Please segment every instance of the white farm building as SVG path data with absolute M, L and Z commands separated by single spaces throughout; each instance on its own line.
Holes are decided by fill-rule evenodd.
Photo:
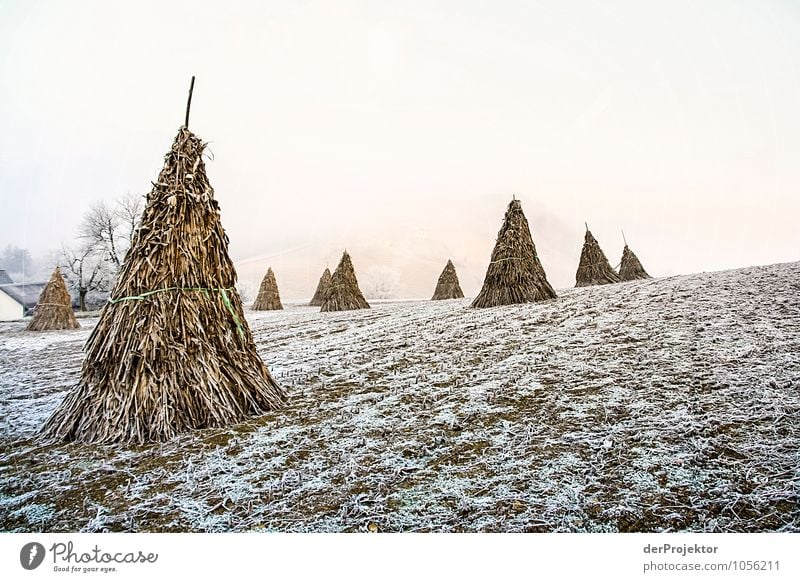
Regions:
M 22 319 L 26 315 L 34 308 L 42 291 L 47 283 L 14 283 L 4 270 L 0 270 L 0 321 L 10 321 Z

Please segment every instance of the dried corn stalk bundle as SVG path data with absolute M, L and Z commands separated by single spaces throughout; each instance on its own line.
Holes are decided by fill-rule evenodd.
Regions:
M 464 295 L 461 289 L 455 268 L 451 260 L 448 260 L 447 264 L 440 275 L 432 300 L 441 300 L 463 298 Z
M 587 225 L 585 237 L 585 241 L 583 246 L 579 264 L 576 274 L 576 287 L 615 283 L 620 281 L 619 275 L 614 270 L 609 263 L 604 253 L 598 243 L 589 230 Z
M 350 310 L 370 308 L 369 304 L 364 297 L 359 288 L 353 265 L 349 254 L 345 250 L 339 264 L 331 277 L 331 283 L 321 308 L 321 312 Z
M 633 251 L 630 250 L 627 244 L 625 244 L 621 261 L 619 272 L 620 281 L 626 281 L 651 278 L 649 274 L 646 272 L 638 258 Z
M 58 267 L 56 267 L 49 281 L 43 290 L 36 305 L 33 317 L 26 329 L 30 331 L 38 331 L 76 329 L 81 328 L 73 312 L 71 297 Z
M 555 298 L 556 294 L 549 282 L 537 254 L 528 223 L 525 217 L 519 200 L 514 198 L 509 205 L 493 251 L 482 289 L 470 306 L 479 308 L 539 301 Z
M 282 310 L 283 308 L 281 301 L 277 284 L 274 274 L 270 266 L 262 281 L 260 287 L 257 297 L 252 307 L 253 310 Z
M 319 281 L 317 288 L 313 297 L 309 304 L 311 306 L 322 306 L 327 292 L 331 282 L 331 275 L 330 270 L 326 267 Z
M 180 129 L 149 195 L 139 228 L 124 261 L 110 299 L 86 345 L 86 355 L 79 380 L 43 427 L 44 436 L 67 441 L 141 443 L 165 440 L 187 430 L 229 425 L 280 407 L 287 398 L 282 388 L 275 382 L 259 356 L 244 315 L 240 297 L 235 288 L 236 273 L 228 253 L 228 238 L 222 227 L 218 203 L 210 186 L 202 157 L 205 144 L 184 126 Z

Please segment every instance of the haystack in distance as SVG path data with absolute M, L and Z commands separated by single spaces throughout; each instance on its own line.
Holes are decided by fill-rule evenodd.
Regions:
M 630 250 L 627 244 L 625 244 L 622 256 L 619 274 L 620 281 L 628 281 L 642 279 L 648 279 L 652 277 L 646 272 L 638 258 L 633 251 Z
M 162 441 L 192 429 L 227 426 L 281 407 L 287 397 L 259 357 L 235 287 L 236 273 L 228 252 L 228 238 L 221 225 L 219 207 L 207 177 L 203 159 L 204 143 L 184 126 L 180 129 L 148 197 L 139 228 L 134 237 L 109 300 L 86 345 L 86 355 L 79 380 L 43 427 L 43 435 L 61 440 L 99 443 L 118 442 L 140 443 Z
M 359 288 L 353 265 L 349 254 L 345 250 L 339 264 L 331 277 L 331 283 L 321 308 L 321 312 L 366 309 L 371 307 L 364 297 Z
M 281 310 L 283 309 L 275 276 L 270 266 L 262 281 L 258 294 L 251 310 L 261 311 L 264 310 Z
M 576 275 L 576 287 L 580 287 L 614 283 L 621 281 L 618 275 L 614 270 L 609 263 L 604 253 L 598 243 L 589 230 L 587 224 L 585 238 Z
M 331 275 L 330 270 L 326 267 L 319 281 L 315 292 L 309 304 L 311 306 L 322 306 L 328 290 L 331 284 Z
M 513 198 L 509 205 L 493 251 L 482 288 L 471 306 L 480 308 L 540 301 L 555 298 L 556 294 L 549 283 L 536 251 L 528 223 L 523 213 L 520 201 Z
M 79 329 L 80 325 L 77 320 L 73 311 L 71 298 L 60 270 L 56 266 L 49 281 L 41 293 L 35 308 L 34 314 L 26 329 L 30 331 L 41 331 L 56 330 Z
M 460 286 L 457 274 L 454 265 L 449 259 L 438 279 L 436 288 L 432 300 L 442 300 L 463 298 L 464 295 Z

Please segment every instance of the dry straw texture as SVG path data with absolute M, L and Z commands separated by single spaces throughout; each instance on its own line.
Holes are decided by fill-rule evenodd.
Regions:
M 555 298 L 556 294 L 549 282 L 537 254 L 528 223 L 523 213 L 520 201 L 513 199 L 509 205 L 493 251 L 481 291 L 471 305 L 479 308 L 540 301 Z
M 176 137 L 159 176 L 147 198 L 144 214 L 111 295 L 86 345 L 86 355 L 79 380 L 42 429 L 45 436 L 68 441 L 141 443 L 166 440 L 186 430 L 229 425 L 280 407 L 287 397 L 259 357 L 235 287 L 236 274 L 228 252 L 228 239 L 221 225 L 219 207 L 207 177 L 202 156 L 205 144 L 183 126 Z
M 638 258 L 629 248 L 626 243 L 624 247 L 619 273 L 620 281 L 626 281 L 650 278 L 650 275 L 646 272 Z
M 432 300 L 441 300 L 463 298 L 464 295 L 459 283 L 458 277 L 454 266 L 451 260 L 449 260 L 439 277 L 435 291 Z
M 73 329 L 81 328 L 74 314 L 71 303 L 71 297 L 58 267 L 56 267 L 48 283 L 43 290 L 38 300 L 33 317 L 27 327 L 27 331 L 39 331 Z
M 281 310 L 283 309 L 275 276 L 271 268 L 269 268 L 261 283 L 258 295 L 252 307 L 253 310 L 261 311 L 264 310 Z
M 582 250 L 579 265 L 576 274 L 576 287 L 615 283 L 621 280 L 609 263 L 604 253 L 596 240 L 587 228 L 585 236 L 585 241 Z
M 342 258 L 331 278 L 331 283 L 321 308 L 321 312 L 350 310 L 370 308 L 369 304 L 364 297 L 359 288 L 352 261 L 348 253 L 344 251 Z
M 331 283 L 331 275 L 330 270 L 326 267 L 319 281 L 317 288 L 313 297 L 309 304 L 311 306 L 322 306 Z

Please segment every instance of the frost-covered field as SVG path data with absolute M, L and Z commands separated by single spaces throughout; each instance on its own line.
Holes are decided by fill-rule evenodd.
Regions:
M 372 310 L 331 314 L 298 305 L 282 312 L 247 313 L 263 358 L 292 396 L 289 408 L 225 430 L 205 430 L 153 447 L 42 446 L 34 433 L 78 376 L 82 344 L 96 319 L 82 320 L 83 331 L 64 333 L 25 334 L 22 323 L 0 324 L 0 531 L 216 531 L 239 530 L 320 531 L 765 531 L 800 531 L 800 263 L 795 263 L 563 291 L 553 302 L 482 310 L 468 309 L 468 301 L 377 303 Z

